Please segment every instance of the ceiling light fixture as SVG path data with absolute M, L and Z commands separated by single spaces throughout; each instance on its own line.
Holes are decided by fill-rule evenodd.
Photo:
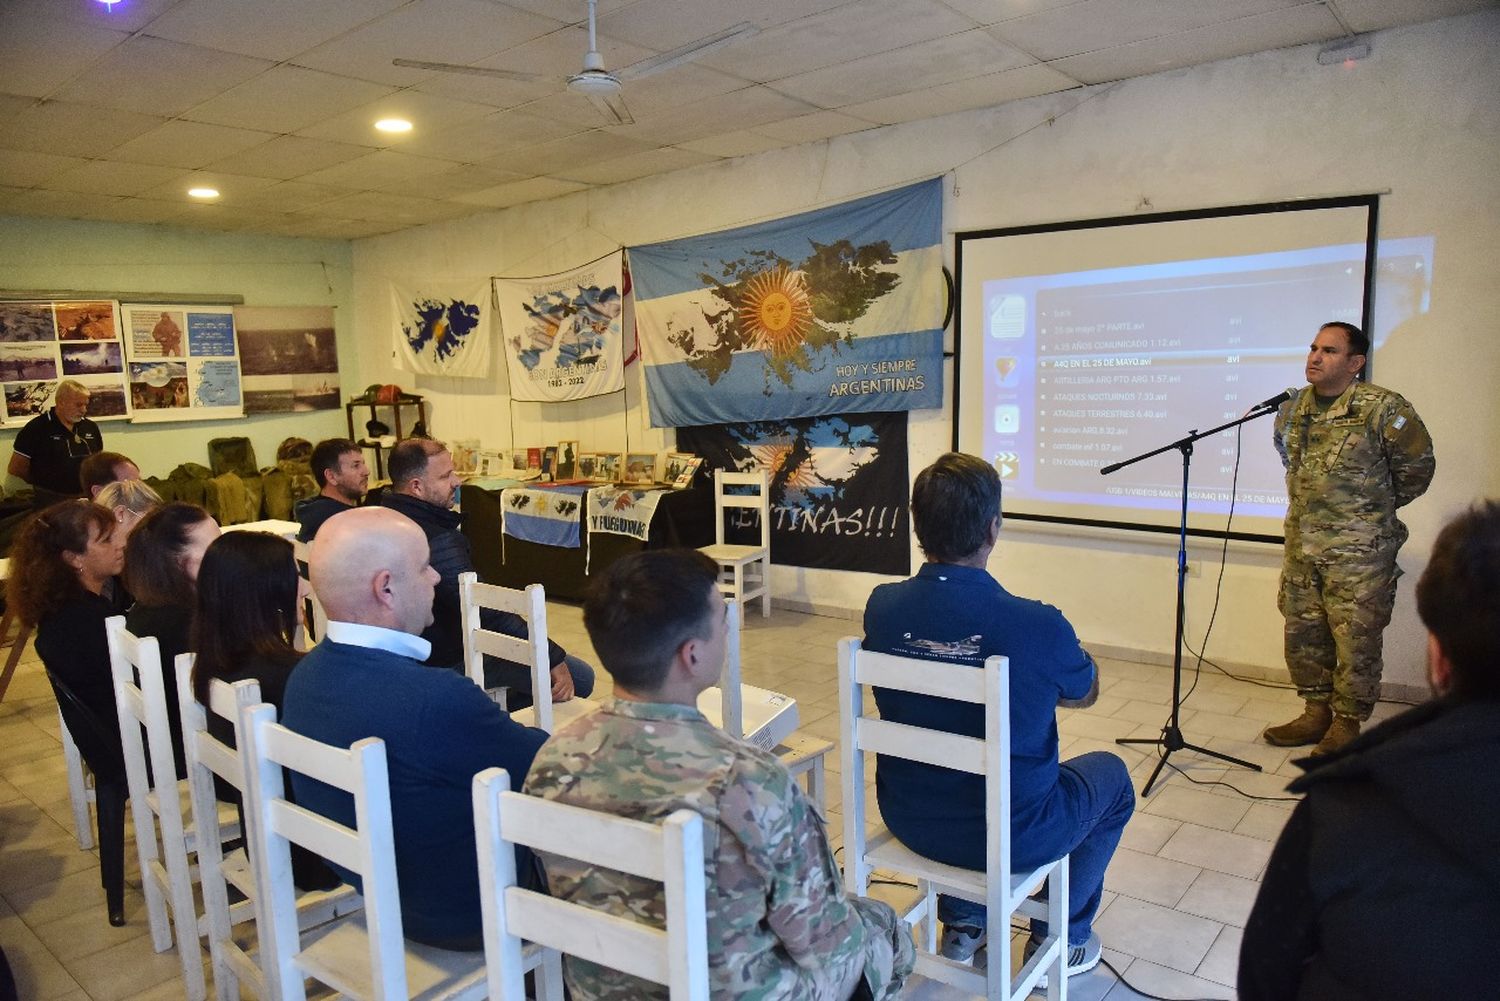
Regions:
M 208 200 L 216 199 L 221 195 L 217 189 L 209 187 L 194 187 L 187 190 L 189 196 L 197 199 Z
M 410 121 L 398 118 L 388 118 L 376 121 L 374 125 L 377 130 L 389 133 L 403 133 L 411 131 L 413 126 Z
M 96 0 L 96 2 L 100 2 L 105 6 L 107 11 L 112 11 L 113 4 L 120 2 L 120 0 Z
M 1337 65 L 1350 66 L 1371 54 L 1371 45 L 1363 36 L 1354 36 L 1325 45 L 1317 54 L 1317 62 L 1321 65 Z

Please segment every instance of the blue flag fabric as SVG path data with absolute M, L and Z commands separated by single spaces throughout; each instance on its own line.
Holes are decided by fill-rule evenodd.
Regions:
M 941 186 L 937 178 L 889 192 L 756 225 L 628 250 L 652 427 L 674 427 L 843 413 L 937 408 L 942 401 L 942 323 L 945 289 L 941 271 Z
M 579 548 L 581 544 L 581 533 L 583 494 L 587 488 L 562 486 L 543 489 L 533 488 L 510 488 L 502 491 L 502 532 L 524 541 L 560 547 Z

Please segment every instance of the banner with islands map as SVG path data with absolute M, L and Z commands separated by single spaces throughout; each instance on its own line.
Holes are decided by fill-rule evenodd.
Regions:
M 628 249 L 652 427 L 674 427 L 843 413 L 937 408 L 942 401 L 942 327 L 946 303 L 941 264 L 941 180 L 934 179 L 887 192 L 756 225 Z
M 624 308 L 623 251 L 618 251 L 567 272 L 529 278 L 493 278 L 512 400 L 552 402 L 589 398 L 624 389 Z
M 151 422 L 243 417 L 244 412 L 233 308 L 228 306 L 124 303 L 120 307 L 132 422 Z
M 484 378 L 490 375 L 490 320 L 492 301 L 490 281 L 487 277 L 475 280 L 428 280 L 413 282 L 391 283 L 392 308 L 394 313 L 393 338 L 396 361 L 401 368 L 418 374 Z

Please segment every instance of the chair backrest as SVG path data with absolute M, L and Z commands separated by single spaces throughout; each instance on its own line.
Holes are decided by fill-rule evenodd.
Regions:
M 459 583 L 465 671 L 469 678 L 484 689 L 484 656 L 488 655 L 527 665 L 531 667 L 536 726 L 550 733 L 553 729 L 553 719 L 544 587 L 537 583 L 520 590 L 479 582 L 476 572 L 467 572 L 459 575 Z M 527 638 L 520 638 L 484 628 L 481 620 L 484 609 L 515 614 L 527 623 Z
M 726 603 L 726 651 L 725 662 L 718 687 L 721 691 L 721 726 L 724 731 L 737 738 L 744 738 L 743 713 L 743 695 L 741 685 L 741 602 L 730 598 Z
M 309 595 L 304 605 L 303 614 L 298 616 L 298 623 L 294 643 L 297 649 L 305 651 L 309 649 L 324 637 L 327 625 L 327 616 L 316 594 L 311 588 L 310 581 L 309 561 L 310 543 L 294 540 L 294 556 L 299 576 L 309 582 Z
M 673 1001 L 708 1001 L 708 963 L 702 818 L 690 810 L 677 810 L 660 826 L 511 792 L 507 771 L 493 767 L 474 776 L 473 792 L 490 997 L 499 1001 L 521 1001 L 525 998 L 521 958 L 522 939 L 666 986 Z M 514 844 L 663 883 L 666 930 L 516 886 Z
M 218 803 L 214 780 L 216 776 L 243 794 L 246 786 L 243 763 L 235 747 L 221 741 L 207 730 L 210 713 L 234 725 L 245 708 L 261 703 L 259 683 L 251 678 L 230 684 L 216 679 L 210 683 L 208 707 L 197 701 L 192 681 L 194 654 L 186 653 L 177 656 L 175 666 L 192 813 L 197 830 L 212 830 L 218 823 Z M 235 982 L 249 980 L 257 997 L 265 995 L 258 962 L 234 941 L 232 929 L 237 920 L 246 920 L 255 906 L 230 908 L 222 844 L 215 838 L 204 838 L 198 846 L 200 881 L 214 969 L 215 985 L 220 997 L 238 996 L 238 990 L 229 993 L 223 980 L 231 976 Z M 247 814 L 245 822 L 247 842 L 257 837 Z
M 343 750 L 297 734 L 276 722 L 275 707 L 265 703 L 243 709 L 238 737 L 246 774 L 245 812 L 254 817 L 250 849 L 263 922 L 259 930 L 262 963 L 268 979 L 273 980 L 271 996 L 283 1001 L 306 1001 L 305 978 L 326 976 L 328 972 L 299 959 L 300 935 L 289 847 L 293 842 L 358 875 L 362 882 L 371 978 L 379 998 L 408 998 L 404 942 L 396 871 L 388 773 L 384 741 L 368 737 Z M 352 829 L 287 800 L 282 769 L 302 774 L 351 794 L 358 828 Z
M 718 544 L 725 544 L 725 509 L 750 509 L 759 512 L 760 546 L 769 549 L 770 543 L 769 493 L 767 472 L 763 469 L 752 472 L 737 472 L 715 469 L 714 474 L 715 518 L 715 539 Z M 726 492 L 726 486 L 735 488 L 733 492 Z
M 1010 798 L 1010 747 L 1008 659 L 999 655 L 987 658 L 982 667 L 902 657 L 863 650 L 858 638 L 848 637 L 838 642 L 842 766 L 846 788 L 865 789 L 865 752 L 870 752 L 981 775 L 985 778 L 985 817 L 1005 819 L 986 825 L 986 872 L 990 894 L 1001 894 L 1011 869 L 1009 830 Z M 982 739 L 885 720 L 866 714 L 864 694 L 866 686 L 983 705 L 985 709 L 985 735 Z M 865 827 L 865 804 L 863 795 L 854 795 L 844 803 L 844 845 L 862 844 Z M 857 868 L 865 863 L 846 850 L 846 882 L 856 888 Z

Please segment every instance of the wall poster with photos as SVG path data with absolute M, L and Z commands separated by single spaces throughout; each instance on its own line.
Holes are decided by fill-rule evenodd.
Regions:
M 146 422 L 243 417 L 244 409 L 233 309 L 227 306 L 122 304 L 124 344 L 133 421 Z
M 0 381 L 5 403 L 0 425 L 20 426 L 51 408 L 58 382 L 74 379 L 90 390 L 89 418 L 96 421 L 131 417 L 127 388 L 118 303 L 108 300 L 74 301 L 0 301 Z

